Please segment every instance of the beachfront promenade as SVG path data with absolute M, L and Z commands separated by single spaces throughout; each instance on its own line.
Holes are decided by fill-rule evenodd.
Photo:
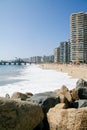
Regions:
M 11 64 L 16 65 L 20 65 L 24 64 L 25 65 L 34 63 L 35 65 L 36 63 L 37 62 L 32 62 L 24 61 L 18 60 L 20 61 L 0 61 L 0 65 L 13 65 Z

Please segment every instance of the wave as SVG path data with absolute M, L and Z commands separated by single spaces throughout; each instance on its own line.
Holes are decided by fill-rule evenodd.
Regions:
M 52 91 L 56 89 L 58 89 L 63 85 L 65 85 L 70 89 L 74 88 L 76 83 L 77 79 L 72 78 L 66 73 L 58 72 L 54 70 L 50 70 L 46 69 L 46 70 L 41 68 L 37 65 L 32 65 L 34 64 L 27 66 L 22 69 L 20 73 L 20 75 L 11 77 L 9 77 L 10 80 L 14 80 L 16 82 L 10 82 L 7 84 L 0 87 L 0 96 L 4 96 L 8 93 L 10 96 L 15 92 L 20 92 L 24 93 L 28 92 L 32 92 L 33 94 L 47 91 Z M 18 79 L 18 83 L 17 81 Z

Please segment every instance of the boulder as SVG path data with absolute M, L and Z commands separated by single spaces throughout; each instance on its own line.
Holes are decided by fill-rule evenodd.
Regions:
M 70 91 L 72 98 L 73 102 L 74 101 L 79 99 L 78 92 L 76 88 L 75 88 Z
M 41 107 L 38 106 L 32 103 L 31 103 L 24 101 L 18 101 L 10 99 L 2 98 L 0 98 L 0 130 L 32 130 L 43 120 L 44 116 L 43 112 L 42 111 Z
M 25 94 L 27 97 L 28 98 L 32 97 L 34 95 L 30 92 L 26 92 Z
M 14 92 L 11 97 L 11 99 L 15 99 L 26 100 L 28 98 L 27 95 L 19 92 Z
M 87 107 L 87 101 L 85 102 L 80 106 L 83 107 Z
M 60 103 L 65 103 L 66 104 L 66 108 L 69 108 L 70 107 L 70 103 L 64 95 L 60 93 L 59 95 Z
M 60 90 L 57 91 L 57 90 L 53 92 L 59 96 L 62 94 L 63 96 L 64 94 L 64 96 L 67 100 L 68 102 L 72 103 L 72 97 L 70 92 L 67 87 L 63 85 Z M 64 100 L 65 100 L 65 99 L 64 98 Z M 64 103 L 65 103 L 65 102 L 64 101 Z
M 63 94 L 60 93 L 59 95 L 60 101 L 60 103 L 65 103 L 67 99 L 66 98 Z
M 43 92 L 45 93 L 41 93 L 33 95 L 32 97 L 27 99 L 27 101 L 32 102 L 40 106 L 42 109 L 44 113 L 44 120 L 38 125 L 40 126 L 38 126 L 33 130 L 49 130 L 49 127 L 47 119 L 47 113 L 49 109 L 53 107 L 57 104 L 60 103 L 60 100 L 58 96 L 52 92 Z
M 80 100 L 82 99 L 78 100 L 77 99 L 74 103 L 76 107 L 76 104 L 78 104 L 78 108 L 85 107 L 87 107 L 87 100 L 86 99 Z
M 78 93 L 79 99 L 87 99 L 87 87 L 80 87 L 79 89 L 78 87 L 78 91 L 77 89 Z
M 32 97 L 27 99 L 27 101 L 32 102 L 40 106 L 42 109 L 45 115 L 46 115 L 46 114 L 50 108 L 54 107 L 56 104 L 60 103 L 59 97 L 55 94 L 52 92 L 43 92 L 45 93 L 41 93 L 33 95 Z
M 78 108 L 79 106 L 78 100 L 77 100 L 73 102 L 73 108 Z
M 79 99 L 87 99 L 87 81 L 86 81 L 83 79 L 79 79 L 76 84 L 77 94 L 78 92 Z
M 77 109 L 72 108 L 70 109 L 61 109 L 59 108 L 58 110 L 58 106 L 56 109 L 56 105 L 53 109 L 52 107 L 47 114 L 48 122 L 49 122 L 50 130 L 87 130 L 87 107 L 85 107 Z
M 87 87 L 87 81 L 86 81 L 83 79 L 79 79 L 76 83 L 76 87 L 77 89 L 81 87 Z
M 7 93 L 5 96 L 5 98 L 10 99 L 10 95 Z

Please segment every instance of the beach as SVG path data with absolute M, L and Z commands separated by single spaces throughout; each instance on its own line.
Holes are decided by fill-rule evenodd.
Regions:
M 44 63 L 46 64 L 41 64 L 42 68 L 47 69 L 51 69 L 61 72 L 68 73 L 68 75 L 74 78 L 78 78 L 79 79 L 80 78 L 87 79 L 87 65 L 85 64 L 80 65 L 68 64 L 64 64 L 50 63 Z
M 31 65 L 21 66 L 13 66 L 15 65 L 8 66 L 10 65 L 1 66 L 2 71 L 1 72 L 1 77 L 0 92 L 0 96 L 6 96 L 4 95 L 9 94 L 10 96 L 15 92 L 19 92 L 23 93 L 30 92 L 34 94 L 36 93 L 40 93 L 48 91 L 53 91 L 57 89 L 60 89 L 62 85 L 64 85 L 68 87 L 69 89 L 73 89 L 76 85 L 77 80 L 78 80 L 77 78 L 73 78 L 66 73 L 63 73 L 63 71 L 57 71 L 52 68 L 56 66 L 52 64 L 49 65 L 49 64 L 40 65 L 32 64 Z M 9 73 L 10 71 L 10 75 Z M 8 76 L 9 74 L 9 78 Z

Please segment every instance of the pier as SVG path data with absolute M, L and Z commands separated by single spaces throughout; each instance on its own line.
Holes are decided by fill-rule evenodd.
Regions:
M 0 65 L 13 65 L 11 64 L 16 65 L 21 65 L 34 64 L 32 63 L 36 64 L 36 62 L 31 62 L 19 60 L 17 61 L 0 61 Z

